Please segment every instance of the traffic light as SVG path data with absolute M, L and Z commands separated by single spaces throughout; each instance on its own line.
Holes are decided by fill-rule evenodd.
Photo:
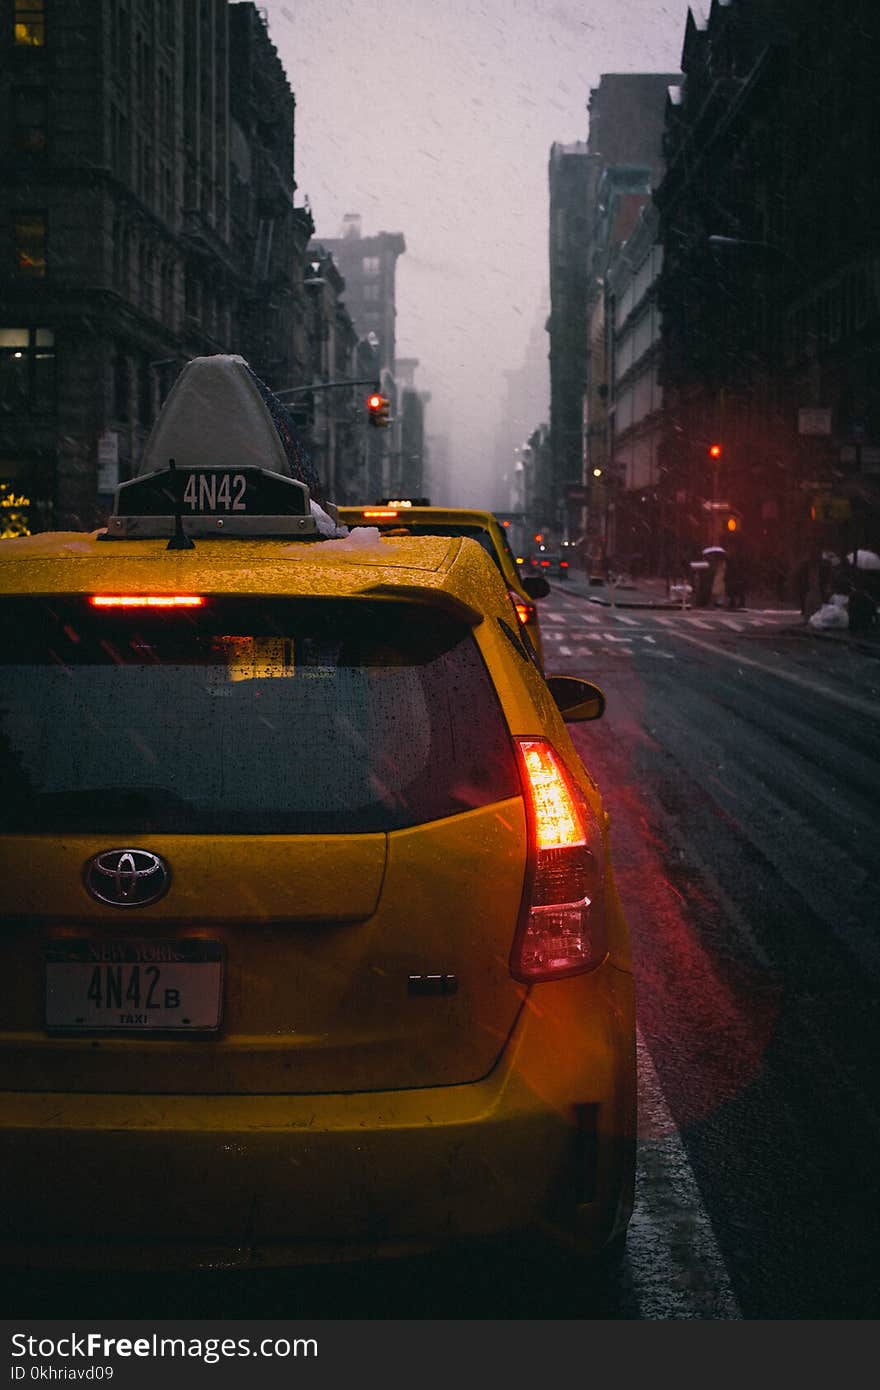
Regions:
M 742 528 L 742 519 L 741 514 L 737 511 L 731 510 L 723 515 L 723 522 L 724 530 L 728 536 L 732 537 L 739 534 Z
M 390 401 L 377 392 L 373 392 L 367 399 L 369 421 L 372 426 L 378 428 L 387 428 L 390 423 L 389 417 Z
M 714 442 L 709 445 L 708 452 L 710 458 L 714 460 L 719 460 L 722 455 L 722 444 Z

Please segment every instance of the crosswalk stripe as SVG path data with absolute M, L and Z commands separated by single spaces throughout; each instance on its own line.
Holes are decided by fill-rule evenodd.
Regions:
M 561 655 L 566 656 L 571 656 L 572 652 L 571 648 L 565 645 L 561 645 L 558 650 Z
M 628 626 L 639 626 L 639 621 L 623 616 L 622 614 L 618 613 L 615 618 L 618 622 Z

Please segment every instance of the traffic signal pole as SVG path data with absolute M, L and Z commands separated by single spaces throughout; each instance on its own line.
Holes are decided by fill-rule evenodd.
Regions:
M 367 385 L 378 391 L 379 387 L 375 378 L 325 382 L 318 382 L 313 384 L 281 389 L 273 392 L 279 398 L 290 395 L 301 394 L 317 391 Z

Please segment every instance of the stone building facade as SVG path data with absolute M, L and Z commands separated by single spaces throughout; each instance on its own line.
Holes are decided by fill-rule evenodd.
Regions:
M 669 507 L 677 506 L 682 549 L 706 543 L 706 501 L 727 500 L 742 516 L 741 544 L 753 570 L 782 584 L 799 562 L 821 550 L 880 546 L 880 379 L 876 367 L 880 336 L 880 212 L 874 172 L 880 115 L 876 54 L 880 40 L 880 10 L 870 0 L 715 0 L 702 24 L 689 15 L 684 41 L 682 101 L 667 108 L 665 139 L 668 171 L 656 195 L 664 254 L 661 294 L 666 427 L 664 467 Z M 716 471 L 708 468 L 707 449 L 716 440 L 724 448 Z
M 347 309 L 354 323 L 359 339 L 365 340 L 377 358 L 380 389 L 391 403 L 392 426 L 386 430 L 371 430 L 367 440 L 367 464 L 366 495 L 356 500 L 370 501 L 399 490 L 401 458 L 401 407 L 395 378 L 396 318 L 396 262 L 406 249 L 404 236 L 400 233 L 380 232 L 372 236 L 362 236 L 360 214 L 352 213 L 345 216 L 342 234 L 339 238 L 320 237 L 320 243 L 332 256 L 345 280 Z
M 28 498 L 31 527 L 90 528 L 105 516 L 114 485 L 136 466 L 155 414 L 182 364 L 195 354 L 240 351 L 271 387 L 285 386 L 300 368 L 301 349 L 291 337 L 301 259 L 312 223 L 307 212 L 293 208 L 294 99 L 256 6 L 216 0 L 0 0 L 0 103 L 11 119 L 0 124 L 0 222 L 4 252 L 0 270 L 0 481 Z

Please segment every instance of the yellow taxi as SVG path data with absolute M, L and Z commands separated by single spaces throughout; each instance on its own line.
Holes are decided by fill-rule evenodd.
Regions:
M 239 358 L 191 362 L 168 397 L 147 469 L 121 487 L 105 531 L 52 534 L 0 541 L 0 713 L 2 901 L 0 1027 L 0 1261 L 8 1266 L 145 1269 L 276 1266 L 411 1253 L 531 1230 L 591 1260 L 622 1243 L 633 1201 L 635 1106 L 634 988 L 627 930 L 615 888 L 602 798 L 572 745 L 565 722 L 599 717 L 605 700 L 588 681 L 541 675 L 512 616 L 507 588 L 481 546 L 462 536 L 386 537 L 362 527 L 348 533 L 293 475 Z M 246 430 L 206 415 L 211 373 L 223 383 L 212 399 L 252 420 Z
M 468 536 L 476 540 L 490 556 L 503 577 L 520 624 L 526 631 L 539 661 L 543 666 L 543 651 L 536 601 L 550 593 L 550 586 L 541 574 L 523 575 L 508 542 L 504 528 L 492 511 L 432 506 L 424 499 L 390 499 L 370 506 L 339 506 L 339 520 L 349 527 L 366 526 L 378 528 L 384 534 Z

